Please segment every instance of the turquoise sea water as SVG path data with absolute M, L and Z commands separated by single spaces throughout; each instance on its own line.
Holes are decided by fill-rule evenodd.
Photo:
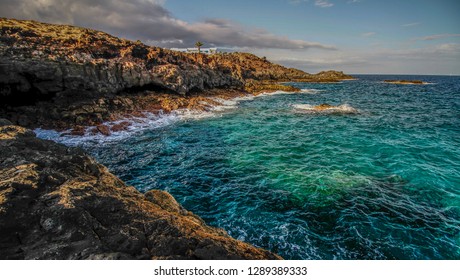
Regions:
M 140 190 L 163 189 L 168 191 L 189 210 L 199 215 L 210 225 L 223 228 L 233 237 L 270 250 L 288 259 L 460 259 L 460 77 L 422 76 L 358 76 L 359 80 L 333 84 L 311 84 L 293 83 L 298 87 L 317 90 L 294 94 L 271 95 L 239 102 L 238 107 L 211 117 L 195 120 L 180 120 L 165 126 L 153 127 L 116 141 L 80 143 L 91 153 L 117 175 Z M 337 105 L 347 104 L 358 110 L 359 114 L 324 113 L 320 114 L 294 108 L 295 103 L 317 105 L 322 103 Z M 433 83 L 428 85 L 396 85 L 381 83 L 385 79 L 419 79 Z

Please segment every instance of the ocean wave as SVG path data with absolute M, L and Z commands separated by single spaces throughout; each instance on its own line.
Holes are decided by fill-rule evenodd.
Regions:
M 301 93 L 316 94 L 317 94 L 324 91 L 325 90 L 311 89 L 301 89 Z
M 200 110 L 180 109 L 167 113 L 160 112 L 159 114 L 155 114 L 148 112 L 141 112 L 144 117 L 136 117 L 132 116 L 119 120 L 102 123 L 101 125 L 106 126 L 110 129 L 114 126 L 124 123 L 128 123 L 122 130 L 116 131 L 111 130 L 108 136 L 96 132 L 97 126 L 90 126 L 86 127 L 83 135 L 73 135 L 71 130 L 59 132 L 54 130 L 48 130 L 39 128 L 34 130 L 39 138 L 56 141 L 71 146 L 80 146 L 86 143 L 97 143 L 119 141 L 146 130 L 152 129 L 156 129 L 171 125 L 180 121 L 204 119 L 205 118 L 219 117 L 224 113 L 238 108 L 238 104 L 243 101 L 250 101 L 260 97 L 287 94 L 298 94 L 299 92 L 294 92 L 277 91 L 264 93 L 257 95 L 248 95 L 229 99 L 225 99 L 220 97 L 213 97 L 208 98 L 217 104 L 205 104 L 208 105 L 206 110 Z M 310 89 L 302 89 L 301 92 L 313 94 L 320 92 L 322 90 Z
M 239 101 L 237 98 L 227 99 L 222 98 L 218 97 L 209 98 L 212 100 L 220 104 L 221 105 L 214 105 L 210 107 L 210 111 L 212 112 L 216 112 L 227 111 L 230 109 L 235 109 L 239 106 L 236 105 L 240 102 Z
M 316 105 L 306 104 L 295 104 L 291 106 L 297 110 L 305 112 L 318 113 L 335 114 L 339 113 L 344 114 L 354 114 L 359 113 L 359 111 L 348 104 L 343 104 L 336 106 L 331 105 L 327 104 Z
M 221 116 L 224 113 L 238 108 L 238 103 L 242 101 L 254 99 L 256 97 L 252 95 L 227 99 L 216 97 L 208 98 L 214 102 L 208 103 L 204 101 L 204 105 L 207 105 L 205 110 L 178 109 L 167 113 L 160 111 L 160 113 L 140 112 L 142 117 L 132 116 L 114 121 L 105 122 L 100 125 L 109 127 L 110 135 L 105 135 L 96 132 L 97 126 L 89 126 L 85 128 L 83 135 L 72 135 L 72 129 L 60 132 L 54 130 L 50 130 L 38 128 L 34 130 L 39 138 L 56 141 L 71 146 L 80 146 L 86 143 L 96 143 L 120 141 L 146 130 L 162 128 L 171 125 L 180 121 L 196 120 Z M 114 131 L 112 127 L 125 123 L 123 129 Z
M 68 130 L 60 132 L 54 130 L 50 130 L 38 128 L 34 130 L 34 131 L 39 138 L 51 140 L 71 146 L 80 146 L 86 143 L 90 144 L 99 143 L 116 142 L 131 137 L 136 134 L 141 133 L 146 130 L 157 129 L 171 125 L 180 121 L 193 120 L 215 117 L 220 112 L 234 108 L 236 106 L 230 105 L 220 105 L 213 107 L 208 111 L 203 111 L 183 109 L 176 110 L 169 113 L 165 113 L 155 114 L 147 112 L 143 112 L 144 117 L 131 117 L 114 121 L 102 123 L 101 125 L 106 126 L 110 129 L 118 124 L 125 123 L 129 123 L 122 130 L 116 131 L 111 130 L 109 136 L 94 132 L 97 130 L 97 126 L 90 126 L 86 127 L 83 135 L 72 135 L 72 131 Z
M 324 91 L 325 90 L 313 89 L 302 89 L 299 91 L 289 92 L 280 90 L 271 92 L 264 92 L 255 96 L 256 97 L 271 96 L 276 95 L 280 95 L 297 94 L 302 93 L 313 94 L 317 94 Z

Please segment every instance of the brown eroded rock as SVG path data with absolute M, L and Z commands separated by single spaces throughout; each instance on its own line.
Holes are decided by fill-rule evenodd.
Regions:
M 333 106 L 329 104 L 325 103 L 323 104 L 322 104 L 314 106 L 314 110 L 318 110 L 320 111 L 330 109 L 336 108 L 336 106 Z
M 36 134 L 32 131 L 22 127 L 11 125 L 3 125 L 5 126 L 0 126 L 0 140 L 10 140 L 15 139 L 21 137 L 32 137 Z M 3 122 L 6 123 L 8 122 Z
M 359 110 L 358 110 L 347 104 L 343 104 L 335 106 L 326 103 L 322 104 L 313 106 L 309 104 L 294 104 L 293 106 L 298 112 L 309 113 L 331 114 L 337 115 L 350 114 L 359 114 Z
M 82 126 L 78 126 L 74 127 L 71 131 L 70 134 L 76 136 L 83 136 L 85 133 L 85 128 Z
M 427 83 L 420 80 L 384 80 L 385 83 L 395 84 L 408 85 L 422 85 Z
M 131 122 L 127 121 L 123 121 L 121 122 L 116 124 L 111 127 L 110 130 L 114 132 L 122 131 L 127 129 L 131 124 Z
M 98 132 L 106 136 L 112 135 L 111 134 L 110 128 L 106 125 L 98 125 L 96 128 Z
M 277 255 L 231 238 L 223 230 L 207 226 L 200 218 L 186 210 L 168 193 L 154 190 L 143 195 L 133 187 L 128 186 L 79 149 L 69 148 L 59 144 L 34 137 L 33 133 L 21 127 L 6 125 L 0 129 L 0 259 L 280 259 Z
M 252 80 L 251 81 L 247 81 L 245 85 L 245 90 L 256 95 L 266 92 L 282 91 L 289 92 L 298 92 L 302 91 L 300 89 L 293 86 L 280 84 L 281 83 L 267 82 L 263 82 Z

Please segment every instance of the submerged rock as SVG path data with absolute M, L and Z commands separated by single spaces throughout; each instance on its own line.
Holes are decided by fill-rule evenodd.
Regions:
M 427 83 L 420 80 L 384 80 L 385 83 L 397 84 L 406 85 L 422 85 L 427 84 Z
M 231 238 L 225 231 L 208 226 L 198 217 L 185 209 L 168 193 L 161 191 L 151 191 L 143 195 L 133 187 L 128 186 L 80 149 L 71 148 L 49 141 L 36 138 L 32 132 L 22 127 L 7 125 L 0 127 L 0 259 L 280 259 L 277 255 Z
M 335 106 L 325 103 L 324 104 L 316 105 L 315 106 L 308 104 L 294 104 L 293 107 L 294 108 L 300 111 L 305 112 L 321 113 L 332 114 L 356 114 L 360 112 L 356 109 L 347 104 L 343 104 L 341 105 Z
M 9 120 L 0 118 L 0 126 L 14 125 L 9 121 Z
M 103 135 L 107 136 L 111 135 L 111 133 L 110 128 L 106 125 L 98 125 L 96 128 L 98 132 L 102 134 Z
M 330 105 L 326 103 L 324 104 L 317 105 L 312 108 L 315 110 L 319 110 L 319 111 L 331 109 L 336 108 L 336 106 L 334 106 Z

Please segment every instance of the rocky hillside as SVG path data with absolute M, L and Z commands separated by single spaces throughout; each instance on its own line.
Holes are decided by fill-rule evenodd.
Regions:
M 168 50 L 118 38 L 103 32 L 71 26 L 0 18 L 0 115 L 18 124 L 32 128 L 43 127 L 63 129 L 77 125 L 91 125 L 107 121 L 115 110 L 132 109 L 132 104 L 116 101 L 117 96 L 130 96 L 161 93 L 187 95 L 214 89 L 236 89 L 254 92 L 273 89 L 284 89 L 283 85 L 273 85 L 274 82 L 298 80 L 317 82 L 325 82 L 336 81 L 350 77 L 340 72 L 328 72 L 312 75 L 296 69 L 292 69 L 271 63 L 265 59 L 247 53 L 238 53 L 207 55 L 187 54 Z
M 72 90 L 87 91 L 93 93 L 114 93 L 131 88 L 147 86 L 168 89 L 178 93 L 185 94 L 193 90 L 202 90 L 215 87 L 242 87 L 242 82 L 230 75 L 203 65 L 197 64 L 193 56 L 167 50 L 156 47 L 149 47 L 139 42 L 134 42 L 118 38 L 99 31 L 70 26 L 48 24 L 31 21 L 21 21 L 2 18 L 0 22 L 1 29 L 0 46 L 2 96 L 22 94 L 38 95 L 63 94 L 72 95 Z
M 264 58 L 261 58 L 249 53 L 237 53 L 219 54 L 207 57 L 207 60 L 211 62 L 211 65 L 220 65 L 230 70 L 235 77 L 235 75 L 244 82 L 251 81 L 267 81 L 286 82 L 290 81 L 313 82 L 338 82 L 339 80 L 354 78 L 339 71 L 325 71 L 315 74 L 310 74 L 295 68 L 288 68 L 271 62 Z
M 224 230 L 207 226 L 201 219 L 178 204 L 171 195 L 163 191 L 154 190 L 141 195 L 134 187 L 128 186 L 109 172 L 107 168 L 97 163 L 83 151 L 36 138 L 33 132 L 22 127 L 12 125 L 8 121 L 0 119 L 0 259 L 280 259 L 277 255 L 233 239 Z

